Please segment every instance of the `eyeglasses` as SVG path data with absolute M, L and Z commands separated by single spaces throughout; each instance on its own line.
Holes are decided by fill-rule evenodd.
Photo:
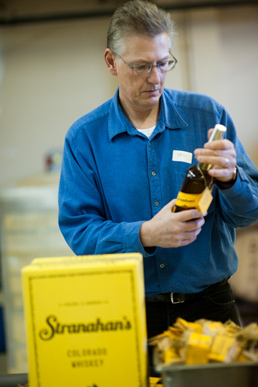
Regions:
M 145 75 L 151 72 L 152 68 L 155 67 L 162 73 L 165 73 L 172 70 L 175 67 L 178 62 L 176 58 L 174 57 L 172 53 L 170 53 L 171 58 L 167 60 L 163 60 L 155 64 L 150 63 L 146 63 L 136 64 L 132 65 L 126 62 L 121 56 L 114 52 L 113 53 L 121 59 L 122 59 L 125 64 L 131 69 L 132 69 L 135 75 Z

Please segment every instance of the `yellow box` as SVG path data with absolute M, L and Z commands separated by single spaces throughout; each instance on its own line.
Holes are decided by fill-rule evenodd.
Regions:
M 29 364 L 29 383 L 30 387 L 138 387 L 147 387 L 147 340 L 145 314 L 143 269 L 141 253 L 126 254 L 36 259 L 22 270 L 23 289 Z

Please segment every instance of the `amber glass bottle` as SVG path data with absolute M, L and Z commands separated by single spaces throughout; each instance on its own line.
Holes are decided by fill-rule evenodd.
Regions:
M 211 192 L 214 184 L 214 180 L 212 176 L 209 175 L 208 171 L 212 168 L 212 164 L 200 163 L 196 165 L 189 168 L 187 172 L 179 193 L 178 194 L 175 206 L 173 208 L 172 212 L 178 212 L 189 209 L 197 208 L 201 212 L 206 212 L 212 200 Z M 209 141 L 210 142 L 216 140 L 221 139 L 226 131 L 226 127 L 222 125 L 218 124 L 215 126 Z

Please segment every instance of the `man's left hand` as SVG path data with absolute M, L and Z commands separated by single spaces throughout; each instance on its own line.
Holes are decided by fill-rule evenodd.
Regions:
M 223 139 L 221 140 L 217 140 L 205 143 L 204 148 L 199 148 L 194 151 L 195 156 L 199 163 L 204 163 L 211 164 L 214 166 L 209 170 L 209 174 L 218 180 L 222 182 L 228 182 L 232 180 L 234 175 L 234 171 L 236 166 L 236 152 L 233 143 L 227 139 Z M 208 135 L 210 135 L 212 131 L 210 128 Z

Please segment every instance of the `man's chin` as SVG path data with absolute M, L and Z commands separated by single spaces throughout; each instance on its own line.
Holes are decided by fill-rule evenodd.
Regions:
M 159 103 L 160 99 L 160 95 L 158 96 L 149 98 L 143 101 L 143 105 L 147 107 L 146 108 L 152 109 L 153 108 Z

